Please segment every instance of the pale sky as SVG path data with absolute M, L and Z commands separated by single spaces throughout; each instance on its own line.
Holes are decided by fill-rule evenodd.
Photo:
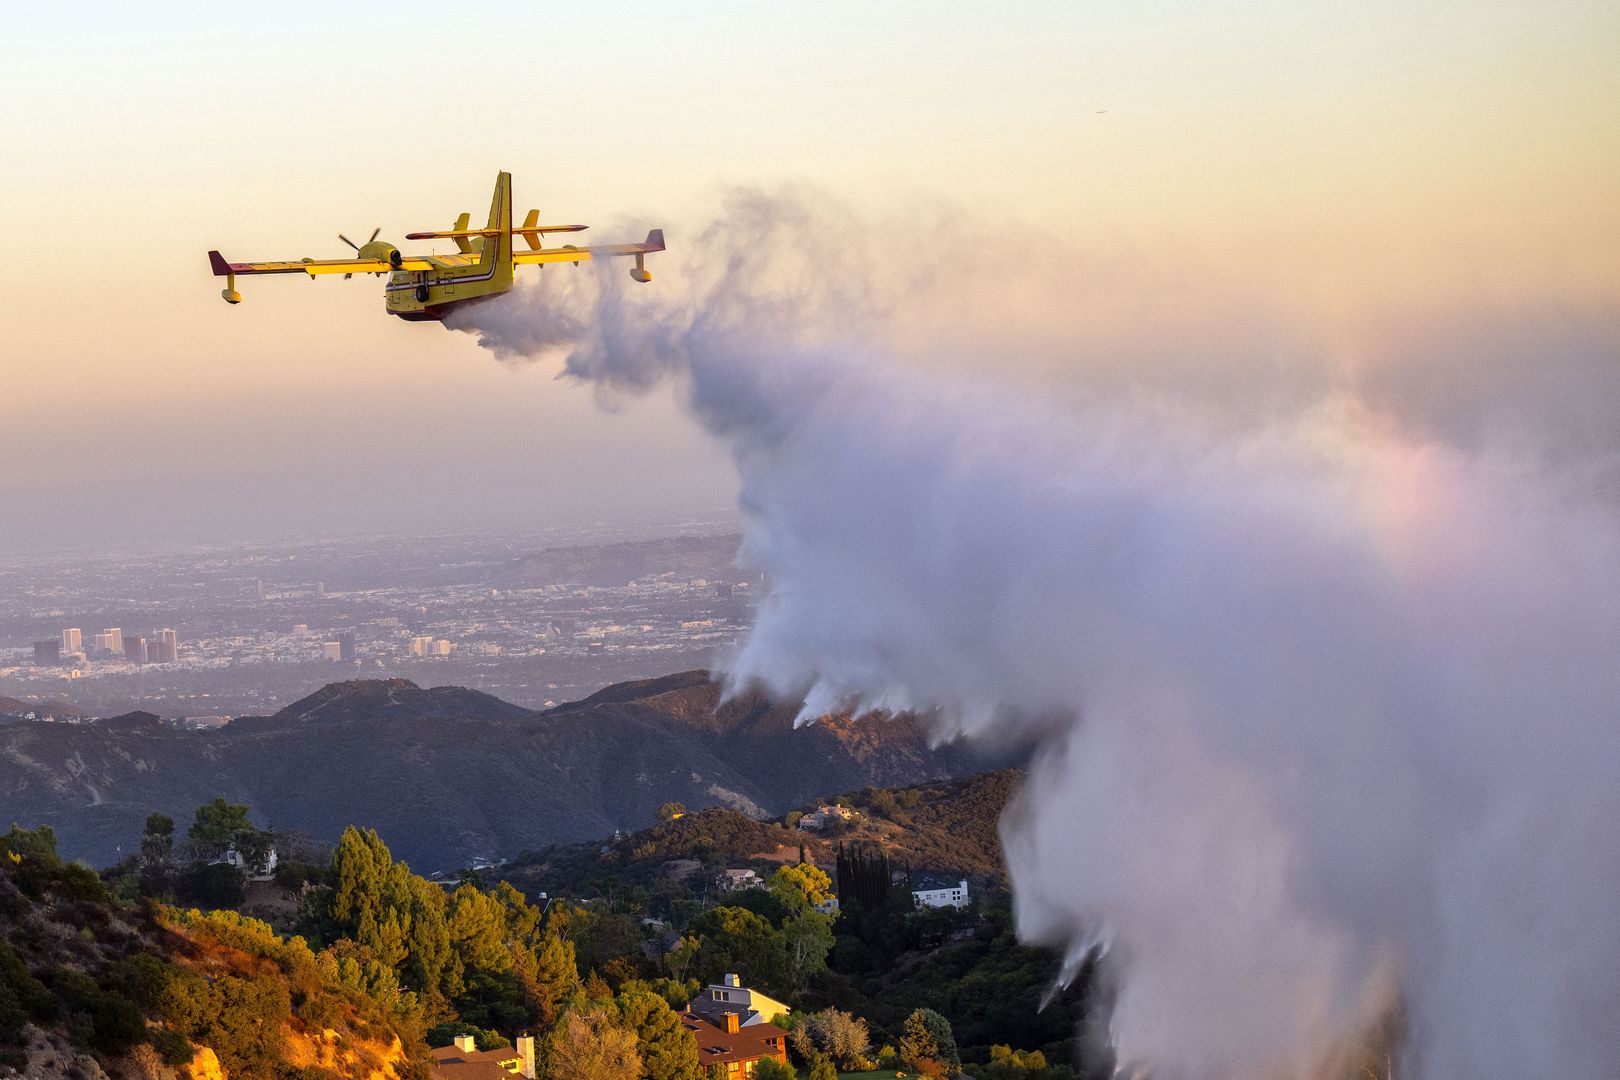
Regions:
M 917 201 L 944 200 L 1022 244 L 1116 245 L 1166 264 L 1208 268 L 1330 322 L 1423 303 L 1620 311 L 1620 6 L 1610 2 L 1332 3 L 701 3 L 449 5 L 395 1 L 373 4 L 9 3 L 0 75 L 0 217 L 16 270 L 0 320 L 0 546 L 96 546 L 99 534 L 136 532 L 159 545 L 281 532 L 542 522 L 567 514 L 643 520 L 725 514 L 736 484 L 723 453 L 662 394 L 605 416 L 587 391 L 497 363 L 464 336 L 386 318 L 376 280 L 246 280 L 239 308 L 222 304 L 204 252 L 242 259 L 342 256 L 337 236 L 445 227 L 459 210 L 484 213 L 495 171 L 512 170 L 517 203 L 560 219 L 639 230 L 664 225 L 673 248 L 731 184 L 809 183 L 888 214 Z

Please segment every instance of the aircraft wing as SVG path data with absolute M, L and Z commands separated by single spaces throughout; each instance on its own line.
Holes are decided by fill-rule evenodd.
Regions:
M 337 273 L 385 273 L 393 269 L 420 270 L 433 269 L 433 264 L 426 259 L 403 256 L 397 268 L 386 260 L 363 259 L 348 259 L 250 262 L 238 263 L 227 262 L 218 251 L 209 251 L 209 257 L 214 276 L 257 274 L 304 273 L 312 276 Z
M 650 231 L 645 242 L 584 247 L 567 246 L 543 250 L 513 251 L 513 263 L 519 265 L 562 262 L 577 262 L 606 257 L 646 254 L 665 250 L 663 231 L 657 229 Z

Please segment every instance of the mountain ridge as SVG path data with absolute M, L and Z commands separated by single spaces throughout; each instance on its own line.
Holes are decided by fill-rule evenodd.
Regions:
M 64 855 L 110 864 L 137 844 L 146 814 L 162 811 L 185 823 L 197 806 L 218 796 L 249 805 L 259 823 L 332 842 L 349 823 L 375 828 L 401 857 L 426 869 L 445 869 L 562 842 L 586 840 L 646 826 L 660 803 L 678 800 L 694 808 L 724 805 L 771 816 L 829 792 L 924 782 L 981 771 L 998 763 L 962 746 L 931 749 L 915 717 L 833 717 L 795 729 L 798 702 L 773 704 L 752 690 L 720 703 L 721 688 L 704 672 L 686 672 L 611 686 L 590 697 L 538 713 L 464 687 L 422 688 L 404 679 L 333 683 L 267 717 L 242 717 L 213 732 L 178 731 L 136 714 L 79 726 L 26 721 L 0 728 L 0 817 L 56 827 Z

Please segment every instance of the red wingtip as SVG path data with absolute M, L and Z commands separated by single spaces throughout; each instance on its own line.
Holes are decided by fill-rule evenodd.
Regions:
M 229 265 L 218 250 L 212 250 L 208 252 L 212 273 L 216 276 L 227 276 L 232 272 Z

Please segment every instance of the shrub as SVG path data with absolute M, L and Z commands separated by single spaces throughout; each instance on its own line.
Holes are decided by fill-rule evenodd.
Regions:
M 8 989 L 17 1005 L 33 1020 L 42 1022 L 54 1019 L 58 1012 L 56 999 L 42 982 L 31 974 L 21 960 L 5 941 L 0 940 L 0 988 Z
M 144 1039 L 146 1034 L 145 1015 L 135 1003 L 118 991 L 103 989 L 87 974 L 67 969 L 59 969 L 50 977 L 55 990 L 65 1003 L 70 1014 L 70 1032 L 75 1042 L 102 1053 L 117 1055 Z
M 233 909 L 241 905 L 245 897 L 241 872 L 230 864 L 197 862 L 190 865 L 180 876 L 176 884 L 177 894 L 183 902 L 207 909 Z
M 57 890 L 65 899 L 100 904 L 111 903 L 111 897 L 97 872 L 82 863 L 75 862 L 64 865 L 58 879 Z
M 158 1054 L 165 1065 L 177 1067 L 189 1064 L 195 1055 L 195 1049 L 191 1042 L 178 1032 L 165 1028 L 156 1028 L 148 1032 L 148 1040 Z

